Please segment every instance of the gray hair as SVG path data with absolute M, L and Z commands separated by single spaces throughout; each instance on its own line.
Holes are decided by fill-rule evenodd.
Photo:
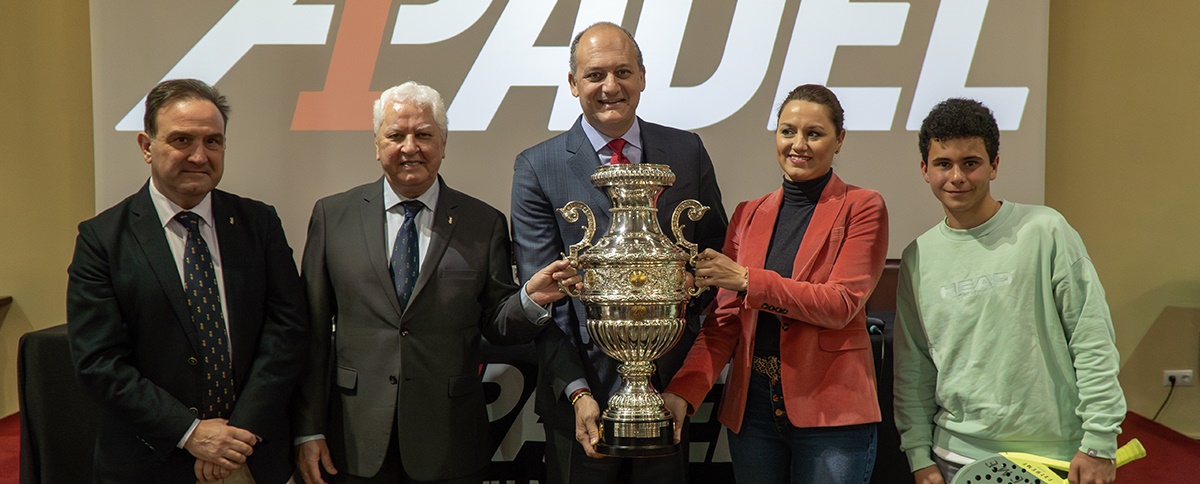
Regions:
M 374 104 L 373 115 L 375 133 L 378 134 L 383 122 L 387 107 L 392 104 L 410 104 L 428 108 L 431 112 L 442 133 L 444 140 L 448 134 L 448 120 L 444 102 L 440 94 L 435 89 L 414 81 L 408 81 L 385 90 Z

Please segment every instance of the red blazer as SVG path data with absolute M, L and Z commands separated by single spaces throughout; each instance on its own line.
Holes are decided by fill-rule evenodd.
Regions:
M 771 311 L 779 316 L 783 329 L 780 336 L 781 376 L 788 418 L 795 427 L 841 426 L 881 421 L 870 342 L 865 323 L 865 303 L 881 275 L 885 263 L 888 235 L 888 215 L 880 193 L 847 185 L 835 173 L 828 182 L 818 202 L 794 262 L 793 278 L 787 279 L 763 267 L 783 196 L 782 188 L 759 199 L 741 203 L 731 218 L 723 253 L 749 269 L 748 290 L 743 298 L 734 291 L 719 289 L 715 315 L 706 321 L 682 367 L 665 391 L 678 394 L 689 402 L 694 413 L 728 361 L 731 367 L 717 419 L 736 433 L 740 431 L 746 402 L 758 311 Z

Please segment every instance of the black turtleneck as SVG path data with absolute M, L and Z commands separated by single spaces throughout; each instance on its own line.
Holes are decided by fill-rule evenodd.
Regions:
M 786 278 L 792 278 L 793 267 L 800 245 L 820 196 L 832 175 L 832 168 L 826 174 L 815 179 L 797 182 L 784 178 L 783 185 L 783 197 L 778 216 L 771 238 L 764 269 L 772 270 Z M 755 339 L 754 352 L 756 356 L 778 356 L 781 326 L 779 318 L 772 312 L 759 312 Z

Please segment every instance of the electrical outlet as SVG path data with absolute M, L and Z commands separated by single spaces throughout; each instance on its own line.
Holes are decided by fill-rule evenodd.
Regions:
M 1193 370 L 1189 369 L 1185 370 L 1163 370 L 1163 386 L 1171 386 L 1170 377 L 1175 377 L 1175 386 L 1178 387 L 1193 386 Z

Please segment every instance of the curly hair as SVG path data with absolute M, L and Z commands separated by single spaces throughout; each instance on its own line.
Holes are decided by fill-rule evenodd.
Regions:
M 978 101 L 962 98 L 951 98 L 937 104 L 923 120 L 919 134 L 918 144 L 923 161 L 928 161 L 930 143 L 934 140 L 946 140 L 977 137 L 982 139 L 990 162 L 997 158 L 999 150 L 999 130 L 997 122 L 991 110 Z

